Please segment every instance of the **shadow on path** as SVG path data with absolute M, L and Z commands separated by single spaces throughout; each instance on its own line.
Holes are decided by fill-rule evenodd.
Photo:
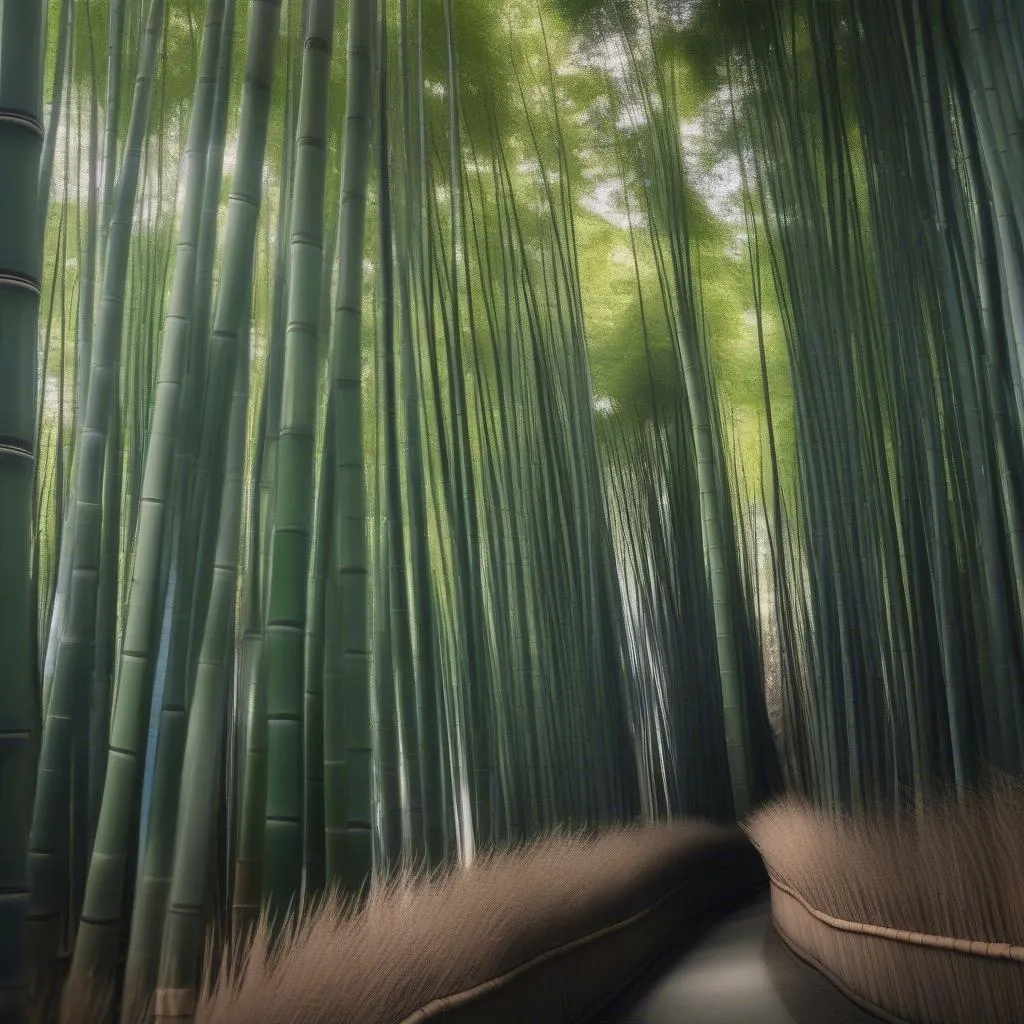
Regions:
M 877 1024 L 879 1019 L 864 1012 L 839 992 L 826 978 L 794 955 L 777 935 L 770 922 L 768 894 L 732 912 L 694 937 L 682 950 L 675 950 L 590 1024 Z

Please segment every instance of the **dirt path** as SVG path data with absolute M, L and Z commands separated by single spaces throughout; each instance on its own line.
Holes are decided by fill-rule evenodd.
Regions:
M 848 1001 L 828 980 L 793 955 L 771 928 L 767 894 L 724 917 L 654 969 L 610 1009 L 596 1018 L 593 1024 L 878 1024 L 877 1018 L 870 1016 Z

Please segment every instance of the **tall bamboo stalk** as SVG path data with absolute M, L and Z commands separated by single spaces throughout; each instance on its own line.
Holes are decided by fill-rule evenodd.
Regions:
M 224 15 L 224 0 L 211 0 L 208 6 L 186 151 L 184 200 L 176 250 L 173 279 L 146 450 L 140 511 L 136 529 L 124 640 L 120 651 L 119 686 L 140 685 L 154 664 L 157 618 L 153 609 L 163 605 L 161 590 L 167 584 L 163 568 L 167 557 L 166 543 L 172 532 L 167 522 L 171 503 L 179 415 L 183 407 L 181 391 L 185 381 L 195 293 L 196 269 L 216 79 Z M 152 813 L 153 826 L 142 840 L 146 843 L 139 886 L 133 908 L 124 987 L 133 997 L 149 992 L 154 984 L 173 855 L 179 780 L 187 719 L 184 688 L 164 686 L 155 768 Z M 135 666 L 140 674 L 136 682 L 130 674 Z
M 327 118 L 333 31 L 333 3 L 328 0 L 310 0 L 306 29 L 296 140 L 296 171 L 290 239 L 291 284 L 284 355 L 281 428 L 278 446 L 278 482 L 275 501 L 267 622 L 264 654 L 267 664 L 267 790 L 264 861 L 264 899 L 277 914 L 300 895 L 303 860 L 302 808 L 303 804 L 303 663 L 306 615 L 306 587 L 312 521 L 316 411 L 315 401 L 327 150 Z
M 366 488 L 364 462 L 362 399 L 362 303 L 366 200 L 373 107 L 373 47 L 377 16 L 376 3 L 349 2 L 345 126 L 338 247 L 339 269 L 331 350 L 331 383 L 334 421 L 335 523 L 328 574 L 328 615 L 338 614 L 338 644 L 329 644 L 325 656 L 324 701 L 324 786 L 327 884 L 342 884 L 348 891 L 357 892 L 369 878 L 371 869 L 371 762 L 366 533 Z
M 37 931 L 41 970 L 56 956 L 59 920 L 67 902 L 67 881 L 70 744 L 72 724 L 84 715 L 92 668 L 102 517 L 102 485 L 107 436 L 113 416 L 124 318 L 130 236 L 164 14 L 163 0 L 153 0 L 148 9 L 145 38 L 140 54 L 123 167 L 114 196 L 106 242 L 103 285 L 89 377 L 87 405 L 79 427 L 72 535 L 75 550 L 66 615 L 57 651 L 51 695 L 44 725 L 32 843 L 33 929 Z M 109 758 L 97 833 L 97 849 L 102 850 L 104 841 L 126 831 L 137 794 L 132 774 L 139 740 L 111 729 L 111 748 L 117 755 Z M 118 913 L 108 907 L 105 914 L 90 906 L 88 884 L 85 904 L 96 923 L 109 914 L 106 924 L 118 925 Z M 113 793 L 120 766 L 128 767 L 120 782 L 126 789 Z M 75 957 L 86 944 L 79 936 Z M 103 862 L 94 852 L 92 864 Z M 120 886 L 116 886 L 116 900 L 120 903 Z
M 5 4 L 0 14 L 0 201 L 0 214 L 6 227 L 0 234 L 0 364 L 5 398 L 0 403 L 0 514 L 5 525 L 0 542 L 0 618 L 5 656 L 4 682 L 0 690 L 0 815 L 4 823 L 0 847 L 0 886 L 6 895 L 0 906 L 0 1019 L 16 1019 L 21 1011 L 26 974 L 25 938 L 29 899 L 28 854 L 39 724 L 39 698 L 32 612 L 35 596 L 31 589 L 32 499 L 35 458 L 36 339 L 39 310 L 42 247 L 38 229 L 40 201 L 38 186 L 42 146 L 42 47 L 46 6 L 41 3 Z

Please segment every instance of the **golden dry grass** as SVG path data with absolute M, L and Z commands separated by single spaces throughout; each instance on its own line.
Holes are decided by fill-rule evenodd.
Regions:
M 251 950 L 230 977 L 201 993 L 195 1024 L 396 1024 L 437 999 L 482 986 L 559 947 L 620 922 L 653 905 L 699 864 L 706 875 L 718 863 L 748 885 L 756 855 L 739 831 L 694 821 L 642 828 L 625 826 L 594 836 L 556 834 L 516 850 L 485 855 L 468 868 L 420 880 L 406 874 L 388 886 L 376 889 L 364 907 L 354 912 L 330 898 L 301 918 L 277 953 L 270 952 L 265 922 L 258 931 Z M 616 978 L 594 978 L 597 987 L 610 985 L 614 994 Z
M 835 816 L 793 799 L 778 800 L 755 815 L 747 829 L 778 885 L 772 892 L 773 917 L 780 932 L 795 947 L 861 1000 L 908 1021 L 948 1024 L 1019 1022 L 1024 1004 L 1024 965 L 1005 949 L 982 949 L 982 942 L 1024 947 L 1024 873 L 1020 860 L 1024 842 L 1024 785 L 1000 776 L 960 801 L 948 796 L 930 801 L 917 817 Z M 979 942 L 974 951 L 942 949 L 923 935 Z M 839 923 L 850 922 L 912 934 L 899 937 L 857 933 Z M 820 915 L 839 920 L 829 925 Z
M 651 826 L 622 826 L 595 833 L 556 832 L 519 847 L 484 854 L 469 868 L 445 869 L 429 877 L 407 870 L 388 884 L 376 886 L 359 908 L 328 895 L 290 919 L 274 945 L 264 919 L 245 948 L 217 947 L 212 937 L 205 952 L 204 982 L 195 1007 L 194 1024 L 388 1024 L 441 1017 L 439 1002 L 458 1020 L 477 1020 L 482 1012 L 488 1021 L 522 1019 L 503 997 L 510 987 L 553 989 L 542 1001 L 545 1020 L 572 1020 L 557 990 L 568 970 L 576 1002 L 599 1003 L 613 996 L 676 935 L 715 909 L 730 905 L 764 882 L 763 866 L 741 829 L 691 820 Z M 103 1024 L 112 1020 L 114 1003 L 109 991 L 92 983 L 59 993 L 58 985 L 37 982 L 30 995 L 29 1024 Z M 155 994 L 156 1006 L 175 1007 L 186 1020 L 193 1001 L 189 993 L 173 991 Z M 141 1024 L 148 1019 L 153 999 L 132 999 L 119 1024 Z M 480 988 L 487 994 L 482 1004 L 459 996 Z
M 759 810 L 747 830 L 772 873 L 792 887 L 816 908 L 837 918 L 932 934 L 1024 945 L 1024 784 L 1008 778 L 996 778 L 982 791 L 970 792 L 962 802 L 946 796 L 932 801 L 918 818 L 898 819 L 886 816 L 833 816 L 795 799 L 781 799 Z

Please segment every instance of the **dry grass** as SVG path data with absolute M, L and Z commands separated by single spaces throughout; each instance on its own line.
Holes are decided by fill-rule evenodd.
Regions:
M 937 799 L 919 819 L 896 820 L 880 816 L 837 818 L 791 798 L 772 803 L 756 815 L 747 829 L 772 873 L 793 888 L 816 908 L 837 918 L 932 934 L 1024 945 L 1024 871 L 1020 862 L 1024 843 L 1024 785 L 1002 777 L 960 803 L 950 798 Z
M 804 906 L 841 921 L 945 938 L 1024 946 L 1024 873 L 1020 860 L 1024 842 L 1024 785 L 1001 776 L 960 801 L 947 796 L 928 803 L 918 817 L 832 816 L 792 798 L 771 804 L 756 815 L 747 829 L 773 876 L 799 898 L 773 887 L 773 915 L 782 934 L 862 999 L 908 1020 L 976 1023 L 1020 1020 L 1024 999 L 1024 963 L 980 953 L 926 947 L 927 939 L 861 934 L 824 923 Z
M 290 920 L 272 945 L 266 920 L 261 920 L 250 945 L 232 950 L 208 941 L 203 984 L 193 1018 L 196 1024 L 394 1024 L 441 1019 L 454 1022 L 485 1020 L 490 1024 L 577 1020 L 579 1006 L 597 1007 L 615 995 L 676 936 L 716 910 L 733 904 L 765 881 L 761 860 L 740 829 L 690 820 L 652 826 L 624 826 L 594 834 L 559 832 L 520 847 L 483 855 L 470 868 L 449 870 L 426 877 L 407 871 L 389 884 L 376 887 L 358 909 L 330 896 Z M 36 978 L 30 997 L 26 1024 L 109 1024 L 115 1013 L 112 992 L 91 982 L 71 988 Z M 156 992 L 155 1005 L 187 1021 L 194 1001 L 187 991 Z M 131 999 L 118 1015 L 121 1023 L 144 1024 L 155 1004 L 150 999 Z
M 623 827 L 592 837 L 557 834 L 517 850 L 485 856 L 468 869 L 419 880 L 406 876 L 376 891 L 357 913 L 330 899 L 301 918 L 277 953 L 271 952 L 264 922 L 241 966 L 200 997 L 195 1024 L 344 1024 L 395 1024 L 443 997 L 482 987 L 553 950 L 618 923 L 650 907 L 688 877 L 731 872 L 730 885 L 748 884 L 760 869 L 755 853 L 738 830 L 690 821 L 644 828 Z M 587 982 L 615 993 L 617 978 L 600 976 Z

